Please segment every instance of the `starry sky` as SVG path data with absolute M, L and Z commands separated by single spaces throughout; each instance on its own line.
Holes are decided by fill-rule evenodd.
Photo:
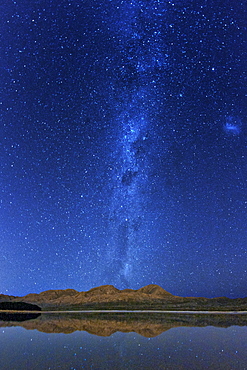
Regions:
M 174 295 L 213 297 L 217 296 L 240 297 L 247 296 L 247 96 L 246 66 L 247 54 L 247 5 L 245 1 L 212 0 L 2 0 L 0 7 L 1 14 L 0 183 L 0 294 L 20 295 L 51 289 L 73 288 L 81 291 L 105 284 L 114 284 L 118 289 L 128 288 L 137 289 L 148 284 L 158 284 Z

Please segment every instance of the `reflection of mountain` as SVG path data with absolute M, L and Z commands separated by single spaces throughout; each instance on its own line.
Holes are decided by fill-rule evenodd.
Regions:
M 73 289 L 61 290 L 50 290 L 37 294 L 29 294 L 23 297 L 17 297 L 4 295 L 0 295 L 0 302 L 7 302 L 11 304 L 19 302 L 25 302 L 29 304 L 36 304 L 44 310 L 79 310 L 102 309 L 143 310 L 205 310 L 235 310 L 247 310 L 247 298 L 231 299 L 224 297 L 210 299 L 206 298 L 198 298 L 178 297 L 171 294 L 159 286 L 152 284 L 136 290 L 129 289 L 119 290 L 111 285 L 107 285 L 94 288 L 86 292 L 79 292 Z
M 21 326 L 28 330 L 36 330 L 47 333 L 62 333 L 69 334 L 78 331 L 85 331 L 91 334 L 102 336 L 109 336 L 119 331 L 125 333 L 134 332 L 145 337 L 155 337 L 172 328 L 182 326 L 199 326 L 197 327 L 210 326 L 227 327 L 232 325 L 247 326 L 247 319 L 246 315 L 216 315 L 212 314 L 208 315 L 168 314 L 156 314 L 130 313 L 126 314 L 120 313 L 99 313 L 95 314 L 91 313 L 82 314 L 78 313 L 71 313 L 63 314 L 55 313 L 53 314 L 41 314 L 37 319 L 28 321 L 18 322 L 0 322 L 0 327 L 17 326 Z
M 29 320 L 33 320 L 39 317 L 42 314 L 34 313 L 14 313 L 0 312 L 0 327 L 1 325 L 1 321 L 8 322 L 21 322 Z

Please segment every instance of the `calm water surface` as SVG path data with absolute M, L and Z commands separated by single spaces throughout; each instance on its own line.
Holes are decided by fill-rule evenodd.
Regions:
M 36 329 L 25 328 L 23 323 L 17 324 L 13 323 L 0 322 L 0 366 L 0 370 L 69 369 L 195 369 L 236 369 L 240 370 L 247 369 L 247 326 L 241 326 L 217 327 L 213 326 L 197 327 L 182 326 L 167 328 L 163 332 L 152 337 L 148 337 L 132 332 L 123 333 L 118 331 L 110 335 L 101 327 L 100 336 L 81 330 L 75 332 L 72 324 L 70 334 L 56 333 L 58 324 L 50 323 L 50 333 L 40 331 L 41 325 Z M 95 325 L 90 322 L 85 329 L 95 331 Z M 67 320 L 66 330 L 69 331 Z M 144 335 L 148 332 L 145 328 Z M 97 324 L 101 326 L 101 321 Z

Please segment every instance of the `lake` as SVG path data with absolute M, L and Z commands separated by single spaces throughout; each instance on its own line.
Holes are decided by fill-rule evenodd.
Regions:
M 247 315 L 224 315 L 140 314 L 99 314 L 87 313 L 64 314 L 52 313 L 26 317 L 22 315 L 8 317 L 0 315 L 0 346 L 1 350 L 0 363 L 0 370 L 71 369 L 194 369 L 236 369 L 240 370 L 247 369 Z

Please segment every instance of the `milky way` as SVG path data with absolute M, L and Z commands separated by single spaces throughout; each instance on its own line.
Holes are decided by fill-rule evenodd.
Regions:
M 138 288 L 154 282 L 175 295 L 246 297 L 247 150 L 246 133 L 247 114 L 246 61 L 247 52 L 246 7 L 244 2 L 216 1 L 114 0 L 56 1 L 40 0 L 27 3 L 4 0 L 1 6 L 2 20 L 1 100 L 0 175 L 1 184 L 0 213 L 0 292 L 19 295 L 50 289 L 74 288 L 81 291 L 103 284 L 112 284 L 119 288 Z
M 117 88 L 120 78 L 122 91 L 118 95 L 119 102 L 115 105 L 118 112 L 115 124 L 119 127 L 117 151 L 117 167 L 113 172 L 113 180 L 114 187 L 110 220 L 110 228 L 112 232 L 112 237 L 109 243 L 109 259 L 107 264 L 109 269 L 108 274 L 114 273 L 118 276 L 113 276 L 113 280 L 124 286 L 129 286 L 139 279 L 140 269 L 140 254 L 147 254 L 146 247 L 148 240 L 148 233 L 144 230 L 148 223 L 145 219 L 145 210 L 144 206 L 147 202 L 147 197 L 144 190 L 147 185 L 149 168 L 150 164 L 147 151 L 148 131 L 153 129 L 150 116 L 154 110 L 154 105 L 150 104 L 151 99 L 155 100 L 156 92 L 152 86 L 157 85 L 157 70 L 161 75 L 166 65 L 167 54 L 162 50 L 161 30 L 163 21 L 164 6 L 157 2 L 136 1 L 129 3 L 122 3 L 120 7 L 121 20 L 115 21 L 113 30 L 119 38 L 119 48 L 124 57 L 123 63 L 117 67 L 118 78 L 116 82 Z

